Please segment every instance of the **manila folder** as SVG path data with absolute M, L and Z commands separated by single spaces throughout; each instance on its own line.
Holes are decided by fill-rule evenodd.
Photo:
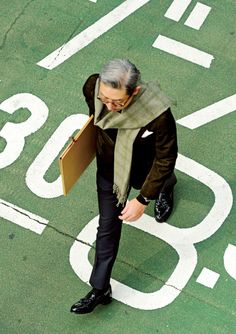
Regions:
M 59 161 L 60 171 L 62 180 L 63 192 L 66 196 L 68 193 L 84 171 L 88 166 L 94 158 L 96 153 L 96 128 L 94 125 L 93 116 L 92 114 L 84 126 L 80 130 L 73 139 L 73 141 L 68 145 L 64 151 L 60 156 Z

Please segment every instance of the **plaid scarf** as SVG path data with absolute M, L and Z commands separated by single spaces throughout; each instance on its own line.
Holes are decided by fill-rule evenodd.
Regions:
M 127 194 L 129 187 L 130 174 L 132 158 L 133 144 L 136 137 L 140 129 L 162 114 L 170 105 L 170 100 L 161 90 L 158 83 L 154 82 L 146 83 L 141 82 L 141 92 L 134 96 L 131 103 L 119 113 L 120 112 L 110 112 L 102 113 L 104 105 L 97 97 L 99 84 L 99 79 L 97 79 L 94 98 L 95 109 L 94 120 L 94 124 L 104 130 L 111 128 L 117 129 L 117 136 L 115 144 L 114 159 L 114 179 L 113 190 L 117 197 L 118 203 L 123 205 L 127 199 Z

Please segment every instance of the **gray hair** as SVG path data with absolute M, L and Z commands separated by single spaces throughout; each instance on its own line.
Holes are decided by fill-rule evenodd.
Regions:
M 140 72 L 133 63 L 132 63 L 127 59 L 113 59 L 104 65 L 100 74 L 100 80 L 105 84 L 113 88 L 118 89 L 125 89 L 128 95 L 132 94 L 140 79 Z

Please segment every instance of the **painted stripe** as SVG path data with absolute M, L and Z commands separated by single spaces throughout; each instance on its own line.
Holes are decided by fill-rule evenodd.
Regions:
M 36 64 L 40 66 L 50 70 L 54 69 L 72 56 L 79 51 L 91 43 L 97 38 L 112 28 L 134 12 L 150 1 L 151 0 L 127 0 L 106 15 L 101 18 L 92 25 L 77 35 L 68 42 L 60 47 L 43 59 Z
M 197 111 L 193 113 L 178 120 L 177 123 L 190 129 L 194 129 L 206 124 L 234 111 L 236 111 L 236 94 L 233 95 L 217 102 L 211 105 Z
M 154 47 L 171 54 L 183 59 L 187 60 L 198 65 L 208 68 L 211 66 L 211 63 L 214 58 L 213 56 L 196 48 L 187 45 L 170 38 L 160 35 L 159 35 L 153 44 L 153 48 Z
M 184 24 L 187 26 L 188 26 L 197 30 L 199 30 L 206 19 L 211 9 L 212 8 L 208 6 L 200 3 L 197 3 L 193 10 Z
M 174 0 L 171 5 L 166 12 L 164 16 L 168 18 L 178 22 L 181 18 L 187 8 L 191 2 L 191 0 Z
M 94 3 L 96 3 L 98 1 L 96 0 L 88 0 Z
M 30 230 L 38 234 L 42 234 L 43 231 L 46 227 L 48 223 L 49 222 L 45 219 L 41 217 L 23 209 L 13 204 L 0 199 L 0 217 L 5 219 L 13 223 Z

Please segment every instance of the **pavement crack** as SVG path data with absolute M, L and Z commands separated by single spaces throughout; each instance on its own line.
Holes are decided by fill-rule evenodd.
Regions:
M 140 268 L 131 264 L 128 262 L 124 260 L 118 258 L 117 261 L 129 267 L 133 270 L 136 271 L 141 274 L 150 278 L 154 280 L 156 280 L 162 283 L 167 286 L 171 287 L 179 291 L 183 291 L 182 290 L 173 285 L 169 284 L 166 283 L 166 281 L 157 276 L 143 270 L 140 270 Z
M 86 242 L 82 240 L 77 238 L 70 234 L 62 231 L 55 227 L 55 226 L 48 224 L 47 223 L 47 227 L 48 227 L 52 229 L 61 235 L 68 237 L 71 239 L 73 239 L 73 240 L 81 243 L 92 248 L 96 248 L 94 246 L 89 243 Z
M 6 44 L 7 38 L 9 34 L 15 25 L 17 21 L 22 17 L 20 16 L 23 16 L 28 6 L 34 1 L 36 0 L 31 0 L 29 1 L 25 4 L 20 12 L 13 21 L 10 25 L 6 32 L 4 34 L 2 41 L 0 45 L 0 50 L 4 48 L 5 44 Z
M 226 311 L 224 306 L 219 303 L 217 304 L 196 295 L 185 289 L 185 286 L 181 289 L 176 286 L 175 285 L 166 283 L 166 280 L 162 279 L 159 277 L 148 272 L 141 270 L 139 267 L 135 266 L 124 260 L 117 258 L 117 262 L 119 262 L 129 267 L 133 270 L 136 271 L 140 274 L 140 273 L 152 279 L 160 282 L 164 285 L 168 287 L 170 287 L 178 291 L 188 297 L 194 299 L 199 302 L 203 304 L 205 304 L 218 310 L 225 311 Z M 229 314 L 235 317 L 236 313 L 233 311 L 228 310 Z
M 183 293 L 190 298 L 192 298 L 196 300 L 201 303 L 206 304 L 219 310 L 225 310 L 225 309 L 221 304 L 217 304 L 209 301 L 194 294 L 186 290 L 185 287 L 181 289 L 176 286 L 175 285 L 166 283 L 166 280 L 163 279 L 159 277 L 141 269 L 140 267 L 136 266 L 129 262 L 117 257 L 116 263 L 117 262 L 118 262 L 130 268 L 134 271 L 138 272 L 138 273 L 146 276 L 147 277 L 160 282 L 164 285 L 172 288 L 180 292 L 181 293 Z M 61 235 L 69 238 L 80 243 L 89 247 L 94 250 L 95 250 L 95 246 L 94 245 L 84 241 L 70 234 L 59 229 L 53 225 L 49 223 L 45 222 L 45 223 L 36 219 L 18 208 L 12 206 L 7 203 L 0 201 L 0 205 L 3 205 L 23 215 L 31 220 L 32 220 L 39 224 L 46 226 L 46 227 L 51 229 Z M 235 312 L 229 311 L 230 314 L 235 317 Z
M 49 223 L 45 223 L 35 218 L 23 211 L 18 208 L 15 207 L 4 202 L 0 202 L 0 204 L 5 206 L 18 213 L 41 225 L 45 226 L 52 229 L 61 235 L 68 237 L 71 239 L 74 239 L 72 240 L 77 241 L 92 248 L 94 248 L 94 246 L 84 241 L 79 239 L 68 233 L 60 230 L 48 222 Z
M 84 21 L 80 21 L 73 31 L 72 32 L 67 39 L 63 44 L 58 50 L 58 51 L 56 55 L 49 65 L 50 68 L 57 59 L 60 55 L 64 49 L 64 48 L 68 42 L 72 39 L 74 35 L 77 31 L 81 25 L 81 23 Z
M 0 204 L 10 208 L 11 209 L 37 223 L 45 226 L 53 230 L 61 235 L 62 235 L 80 243 L 90 247 L 90 248 L 95 250 L 95 246 L 76 237 L 70 234 L 59 229 L 53 225 L 48 222 L 48 223 L 40 221 L 41 220 L 36 219 L 18 208 L 12 206 L 7 203 L 3 202 L 0 202 Z M 179 289 L 175 286 L 168 284 L 162 279 L 157 276 L 154 275 L 142 270 L 138 267 L 118 257 L 116 261 L 120 263 L 125 265 L 133 270 L 154 280 L 157 280 L 167 286 L 169 286 L 179 291 L 182 291 Z

